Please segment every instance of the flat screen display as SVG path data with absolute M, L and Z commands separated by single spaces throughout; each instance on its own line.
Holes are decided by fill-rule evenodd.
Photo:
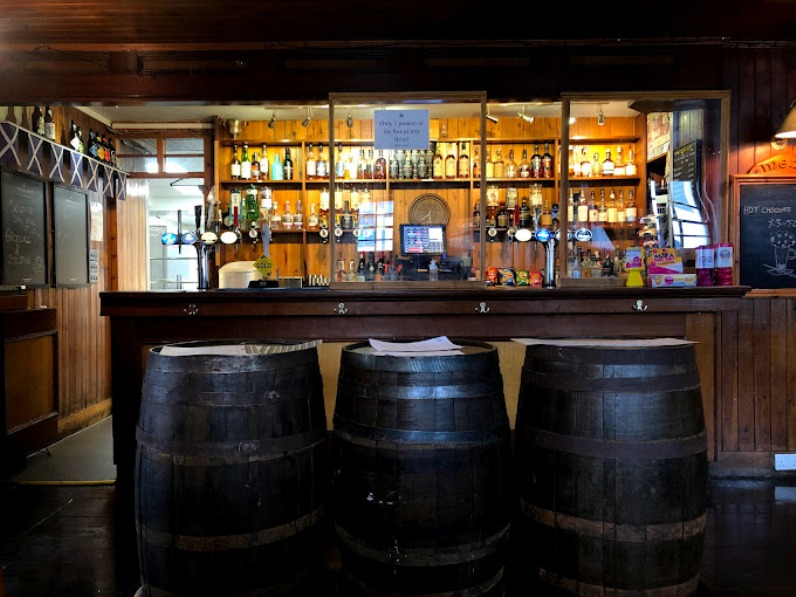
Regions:
M 400 224 L 401 254 L 408 255 L 440 255 L 447 254 L 447 231 L 445 225 L 430 225 Z

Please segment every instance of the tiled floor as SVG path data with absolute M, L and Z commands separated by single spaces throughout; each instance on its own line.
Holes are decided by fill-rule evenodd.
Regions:
M 135 530 L 129 517 L 118 513 L 116 489 L 113 485 L 17 485 L 7 481 L 0 484 L 0 559 L 4 583 L 0 582 L 0 597 L 133 597 L 139 588 Z M 762 475 L 728 475 L 714 471 L 710 477 L 707 525 L 702 566 L 700 594 L 719 597 L 796 597 L 796 474 Z M 326 577 L 312 597 L 343 596 L 336 578 L 340 570 L 332 546 L 326 562 Z M 542 594 L 537 587 L 522 586 L 506 592 L 509 597 Z

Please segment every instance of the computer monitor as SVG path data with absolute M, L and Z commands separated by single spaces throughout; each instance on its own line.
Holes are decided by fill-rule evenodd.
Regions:
M 444 255 L 448 253 L 447 232 L 446 225 L 434 225 L 400 224 L 400 251 L 402 255 L 414 256 L 433 255 Z

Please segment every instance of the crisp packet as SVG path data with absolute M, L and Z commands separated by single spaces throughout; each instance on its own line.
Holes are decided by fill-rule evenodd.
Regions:
M 528 286 L 530 283 L 530 275 L 528 270 L 516 270 L 515 275 L 516 286 Z
M 515 276 L 513 268 L 499 268 L 498 277 L 500 285 L 507 286 L 515 286 Z
M 529 278 L 530 286 L 535 287 L 542 287 L 543 281 L 543 275 L 541 270 L 529 270 Z
M 487 267 L 486 274 L 486 279 L 487 285 L 498 285 L 498 267 Z

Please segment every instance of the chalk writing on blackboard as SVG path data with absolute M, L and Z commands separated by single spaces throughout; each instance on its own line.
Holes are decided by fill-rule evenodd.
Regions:
M 10 171 L 1 171 L 0 176 L 0 217 L 2 228 L 2 284 L 14 286 L 38 286 L 47 284 L 47 270 L 46 205 L 45 182 Z
M 740 186 L 739 223 L 739 278 L 742 284 L 747 284 L 756 288 L 773 288 L 796 287 L 796 184 L 745 184 Z

